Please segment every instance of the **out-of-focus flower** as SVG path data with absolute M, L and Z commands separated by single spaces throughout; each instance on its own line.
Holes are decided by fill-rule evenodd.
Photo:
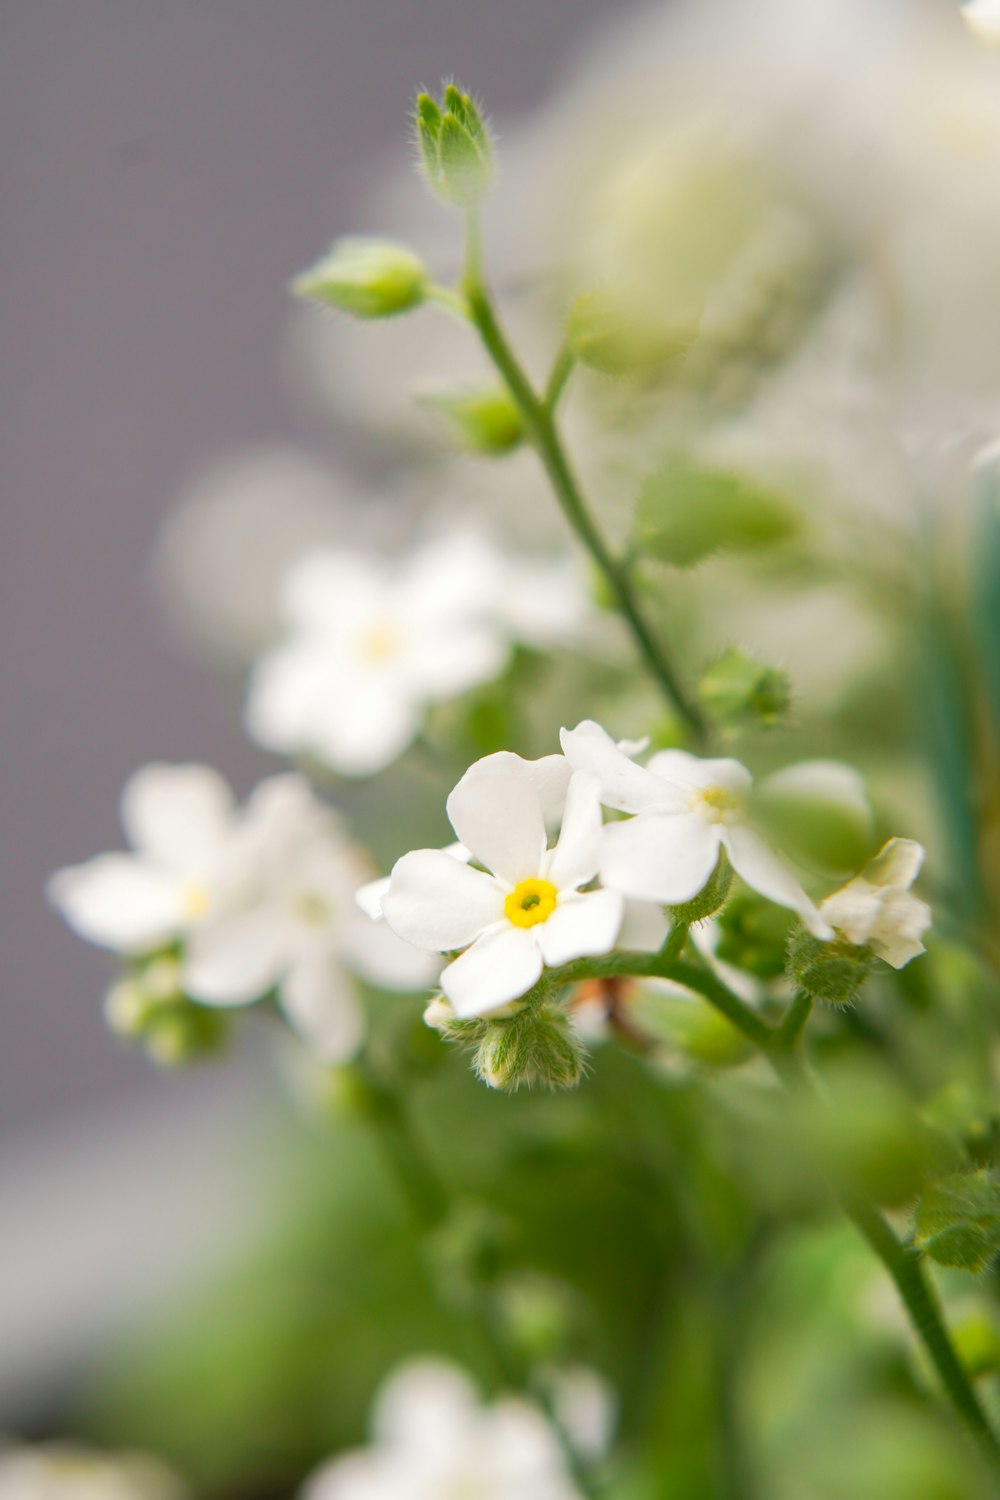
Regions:
M 59 870 L 48 882 L 48 896 L 69 924 L 84 938 L 125 955 L 144 954 L 178 940 L 235 900 L 245 879 L 239 856 L 239 822 L 233 796 L 225 781 L 209 766 L 151 764 L 136 771 L 126 784 L 121 797 L 121 822 L 134 852 L 101 854 L 84 864 Z
M 186 1500 L 187 1490 L 162 1464 L 144 1455 L 102 1455 L 67 1445 L 54 1444 L 38 1447 L 18 1446 L 0 1450 L 0 1500 Z
M 463 1373 L 447 1363 L 428 1360 L 409 1364 L 393 1375 L 378 1397 L 374 1417 L 372 1446 L 340 1456 L 311 1476 L 299 1500 L 444 1500 L 452 1495 L 467 1500 L 580 1500 L 554 1433 L 536 1409 L 519 1398 L 502 1398 L 489 1407 L 481 1405 Z
M 428 705 L 450 699 L 495 675 L 504 664 L 512 639 L 542 646 L 583 634 L 589 612 L 579 573 L 563 563 L 509 557 L 477 537 L 467 536 L 430 542 L 399 563 L 356 553 L 329 551 L 303 559 L 289 574 L 284 594 L 291 636 L 259 661 L 251 682 L 247 708 L 248 729 L 259 742 L 277 751 L 310 753 L 341 774 L 363 776 L 382 770 L 402 753 L 418 733 Z
M 991 46 L 1000 46 L 1000 4 L 995 0 L 966 0 L 960 8 L 962 15 L 973 35 L 979 40 Z
M 924 857 L 923 847 L 912 839 L 891 838 L 861 873 L 821 903 L 820 911 L 833 928 L 855 945 L 867 946 L 894 968 L 901 968 L 926 949 L 921 937 L 932 921 L 930 906 L 912 893 L 910 888 L 918 876 Z
M 361 1039 L 362 1023 L 354 976 L 389 989 L 420 990 L 433 980 L 438 966 L 383 925 L 376 926 L 363 916 L 353 899 L 366 867 L 331 809 L 320 803 L 302 777 L 290 774 L 263 781 L 247 803 L 244 836 L 247 863 L 254 875 L 253 892 L 238 910 L 202 926 L 189 940 L 184 967 L 184 988 L 192 998 L 213 1006 L 244 1005 L 275 989 L 289 1022 L 319 1056 L 333 1062 L 351 1055 Z
M 677 750 L 659 752 L 642 768 L 621 751 L 604 729 L 592 721 L 584 721 L 576 729 L 562 732 L 564 752 L 576 770 L 596 777 L 605 805 L 635 816 L 606 828 L 599 862 L 602 881 L 613 889 L 636 898 L 678 905 L 689 901 L 705 888 L 724 850 L 738 876 L 766 898 L 796 911 L 815 934 L 828 937 L 830 929 L 794 876 L 749 826 L 747 809 L 753 780 L 744 766 L 732 759 L 702 759 Z
M 597 876 L 602 827 L 597 780 L 587 775 L 570 779 L 569 766 L 559 755 L 532 762 L 503 751 L 475 763 L 450 794 L 446 811 L 458 836 L 486 871 L 468 867 L 441 850 L 412 851 L 396 863 L 382 909 L 388 924 L 404 939 L 430 951 L 466 950 L 443 970 L 441 984 L 458 1017 L 481 1016 L 527 993 L 544 968 L 612 949 L 623 917 L 623 897 L 609 890 L 580 891 Z M 554 849 L 547 849 L 545 809 L 557 787 L 566 794 L 561 831 Z

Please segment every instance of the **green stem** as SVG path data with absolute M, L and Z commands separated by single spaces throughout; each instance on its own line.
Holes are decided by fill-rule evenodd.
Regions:
M 558 353 L 547 381 L 543 400 L 545 408 L 551 416 L 556 408 L 576 365 L 576 357 L 568 347 L 564 346 Z
M 840 1204 L 893 1280 L 913 1328 L 934 1367 L 955 1412 L 978 1443 L 995 1470 L 1000 1470 L 1000 1443 L 954 1347 L 934 1291 L 925 1274 L 919 1252 L 901 1242 L 873 1201 L 858 1187 L 838 1185 L 833 1188 Z M 796 1048 L 811 1006 L 806 996 L 797 995 L 778 1028 L 769 1027 L 712 972 L 693 963 L 665 957 L 661 954 L 619 953 L 566 966 L 557 976 L 566 983 L 580 978 L 622 976 L 670 978 L 699 993 L 734 1025 L 768 1061 L 788 1092 L 812 1099 L 819 1098 Z
M 628 569 L 610 550 L 593 518 L 571 468 L 556 427 L 552 408 L 537 396 L 499 324 L 482 276 L 477 221 L 470 215 L 463 289 L 470 319 L 478 331 L 485 348 L 519 410 L 527 437 L 542 463 L 566 520 L 602 575 L 646 665 L 669 702 L 683 718 L 695 742 L 702 743 L 708 728 L 696 702 L 689 698 L 661 642 L 655 637 L 636 599 Z M 562 388 L 556 381 L 555 394 Z

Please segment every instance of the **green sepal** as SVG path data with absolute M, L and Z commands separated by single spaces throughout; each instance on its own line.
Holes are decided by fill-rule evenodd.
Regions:
M 702 890 L 689 901 L 670 908 L 673 920 L 689 926 L 714 915 L 726 904 L 733 881 L 733 871 L 725 851 L 720 851 L 716 866 Z
M 489 130 L 476 101 L 452 82 L 445 85 L 441 105 L 425 92 L 417 97 L 415 115 L 416 136 L 428 182 L 435 194 L 455 206 L 470 208 L 476 205 L 488 191 L 492 180 L 492 144 Z
M 697 686 L 698 697 L 710 718 L 722 727 L 731 728 L 755 725 L 770 727 L 780 722 L 787 714 L 791 698 L 789 678 L 785 672 L 765 665 L 735 647 L 727 650 L 705 670 Z
M 787 960 L 787 975 L 797 987 L 816 1001 L 839 1006 L 852 1005 L 870 972 L 874 959 L 873 953 L 866 947 L 860 947 L 843 940 L 822 941 L 802 928 L 793 929 L 788 941 Z
M 492 1088 L 508 1092 L 536 1084 L 552 1090 L 564 1090 L 576 1086 L 584 1070 L 586 1051 L 563 1010 L 554 1004 L 529 1004 L 523 1006 L 509 1018 L 494 1020 L 487 1018 L 489 1024 L 476 1052 L 475 1070 L 480 1078 Z

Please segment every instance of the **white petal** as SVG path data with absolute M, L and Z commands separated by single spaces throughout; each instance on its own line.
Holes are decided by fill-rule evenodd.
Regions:
M 428 702 L 446 701 L 481 683 L 491 681 L 503 669 L 509 654 L 508 644 L 491 628 L 472 622 L 459 622 L 419 633 L 414 638 L 405 660 L 406 671 L 414 693 Z
M 394 1372 L 377 1396 L 373 1420 L 374 1433 L 378 1444 L 408 1449 L 412 1453 L 448 1454 L 465 1433 L 474 1429 L 479 1415 L 479 1404 L 470 1382 L 458 1368 L 442 1360 L 420 1359 L 405 1364 Z
M 546 965 L 556 966 L 584 956 L 594 956 L 609 952 L 614 946 L 622 923 L 624 899 L 620 893 L 608 889 L 588 893 L 575 893 L 560 902 L 546 922 L 533 930 Z
M 121 822 L 132 846 L 169 869 L 185 872 L 201 869 L 216 858 L 233 829 L 234 801 L 230 787 L 216 771 L 204 765 L 150 763 L 131 775 L 121 795 Z
M 627 899 L 621 928 L 618 937 L 618 945 L 625 949 L 646 952 L 655 952 L 661 947 L 666 938 L 669 928 L 668 919 L 661 906 L 651 902 Z
M 753 830 L 744 825 L 725 828 L 723 838 L 734 870 L 746 884 L 768 899 L 797 912 L 808 929 L 817 937 L 828 939 L 832 936 L 832 930 L 789 869 L 763 842 Z
M 466 946 L 485 928 L 499 920 L 503 909 L 504 894 L 491 876 L 469 868 L 443 850 L 412 851 L 398 860 L 392 872 L 390 887 L 382 902 L 382 913 L 390 927 L 403 939 L 421 949 L 442 952 Z
M 605 830 L 600 872 L 602 883 L 631 897 L 671 905 L 687 902 L 701 891 L 715 868 L 720 844 L 720 828 L 695 814 L 651 814 L 608 825 Z
M 364 979 L 378 987 L 405 992 L 417 992 L 430 986 L 438 977 L 441 961 L 438 955 L 414 946 L 397 935 L 385 921 L 358 920 L 347 924 L 340 937 L 345 962 Z
M 534 759 L 526 759 L 512 752 L 502 751 L 483 758 L 477 765 L 495 772 L 505 771 L 522 778 L 532 786 L 539 800 L 546 829 L 557 828 L 561 821 L 572 768 L 565 756 L 554 754 Z M 472 857 L 466 851 L 466 858 Z
M 380 921 L 382 917 L 382 902 L 391 885 L 391 876 L 385 876 L 368 882 L 356 891 L 355 900 L 361 911 L 372 921 Z
M 84 864 L 60 870 L 49 879 L 46 895 L 73 929 L 89 941 L 122 953 L 139 954 L 159 947 L 175 938 L 183 925 L 182 891 L 179 883 L 135 856 L 108 852 Z
M 917 841 L 892 837 L 885 844 L 868 864 L 863 873 L 865 879 L 875 886 L 884 887 L 897 886 L 907 888 L 916 880 L 923 863 L 924 849 Z
M 879 920 L 872 935 L 872 945 L 876 953 L 894 968 L 900 968 L 926 949 L 921 937 L 932 922 L 931 908 L 923 901 L 906 891 L 893 891 L 887 897 Z
M 664 750 L 653 755 L 648 763 L 648 770 L 657 777 L 674 787 L 686 791 L 718 786 L 741 798 L 748 796 L 752 786 L 752 776 L 741 763 L 731 758 L 708 759 L 695 756 L 681 750 Z
M 546 833 L 542 808 L 537 790 L 522 768 L 505 760 L 498 764 L 497 757 L 489 756 L 475 763 L 465 774 L 449 796 L 446 805 L 448 816 L 461 842 L 472 851 L 473 857 L 511 885 L 538 874 L 546 847 Z
M 423 546 L 410 555 L 402 571 L 398 586 L 401 610 L 418 622 L 430 621 L 459 623 L 473 619 L 483 620 L 493 615 L 502 579 L 502 558 L 498 552 L 481 538 L 469 534 L 440 538 Z
M 597 722 L 586 720 L 571 730 L 563 729 L 560 736 L 563 749 L 574 770 L 589 772 L 597 777 L 601 787 L 602 800 L 606 806 L 631 813 L 682 804 L 682 800 L 646 769 L 638 766 L 620 750 L 607 732 Z
M 307 1044 L 323 1061 L 331 1063 L 344 1061 L 354 1055 L 360 1046 L 364 1030 L 363 1018 L 354 982 L 328 950 L 318 947 L 300 954 L 281 983 L 279 994 L 282 1008 L 291 1024 Z
M 445 968 L 441 977 L 442 988 L 460 1018 L 467 1018 L 482 1015 L 525 994 L 540 977 L 543 966 L 542 955 L 530 931 L 504 923 L 484 933 L 457 959 Z
M 587 773 L 576 773 L 570 781 L 559 839 L 545 866 L 546 875 L 559 891 L 574 889 L 586 884 L 596 876 L 600 860 L 603 828 L 599 784 L 595 777 Z
M 297 952 L 295 935 L 289 923 L 267 908 L 257 908 L 199 929 L 189 942 L 184 961 L 184 989 L 192 998 L 209 1005 L 232 1006 L 250 1003 L 267 993 L 280 979 Z
M 389 598 L 385 570 L 372 559 L 360 553 L 330 549 L 309 553 L 293 565 L 286 576 L 282 589 L 284 613 L 292 624 L 301 628 L 339 631 L 348 628 L 357 618 L 381 607 L 383 598 Z

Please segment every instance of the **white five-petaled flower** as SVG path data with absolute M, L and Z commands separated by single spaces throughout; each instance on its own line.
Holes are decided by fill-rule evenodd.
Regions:
M 468 1500 L 579 1500 L 556 1436 L 538 1410 L 520 1398 L 504 1397 L 489 1406 L 482 1406 L 463 1372 L 439 1360 L 413 1361 L 392 1376 L 376 1402 L 373 1445 L 338 1457 L 311 1476 L 299 1500 L 442 1500 L 453 1496 Z
M 126 955 L 142 955 L 178 940 L 237 899 L 245 874 L 240 856 L 240 822 L 233 795 L 225 781 L 212 768 L 194 764 L 172 765 L 153 763 L 136 770 L 123 789 L 120 806 L 121 822 L 133 852 L 102 853 L 84 864 L 59 870 L 47 884 L 49 898 L 72 927 L 89 941 Z
M 857 876 L 822 902 L 820 910 L 832 927 L 855 945 L 869 945 L 879 957 L 898 970 L 925 950 L 921 937 L 931 923 L 931 911 L 927 903 L 912 894 L 910 888 L 918 875 L 924 858 L 923 847 L 912 839 L 891 838 Z
M 597 778 L 605 806 L 634 815 L 605 828 L 598 872 L 604 885 L 628 896 L 674 906 L 689 901 L 705 887 L 724 849 L 736 873 L 762 896 L 797 912 L 814 935 L 829 938 L 831 930 L 795 877 L 749 825 L 747 815 L 752 779 L 746 768 L 733 759 L 703 759 L 675 749 L 655 753 L 645 767 L 637 765 L 594 721 L 585 721 L 572 730 L 562 730 L 563 751 L 575 770 Z
M 497 674 L 509 651 L 505 637 L 484 607 L 484 592 L 492 597 L 492 580 L 482 578 L 478 550 L 453 541 L 426 546 L 397 564 L 359 553 L 332 550 L 309 555 L 290 571 L 285 583 L 285 608 L 291 631 L 288 639 L 259 661 L 251 680 L 245 718 L 251 735 L 269 749 L 309 753 L 341 774 L 363 776 L 378 772 L 398 757 L 414 740 L 429 704 L 450 699 Z
M 103 1455 L 60 1443 L 37 1447 L 17 1446 L 0 1450 L 0 1500 L 184 1500 L 186 1489 L 159 1462 L 144 1455 Z
M 527 993 L 546 967 L 607 952 L 614 946 L 623 916 L 623 896 L 609 890 L 583 891 L 597 876 L 602 833 L 598 784 L 591 775 L 574 776 L 562 755 L 531 762 L 505 751 L 475 762 L 447 799 L 448 816 L 461 842 L 485 871 L 470 867 L 443 850 L 423 849 L 406 855 L 396 863 L 381 909 L 388 924 L 404 940 L 434 952 L 464 951 L 446 967 L 440 979 L 445 994 L 460 1018 L 485 1014 Z M 555 848 L 547 848 L 546 814 L 563 802 L 562 827 Z

